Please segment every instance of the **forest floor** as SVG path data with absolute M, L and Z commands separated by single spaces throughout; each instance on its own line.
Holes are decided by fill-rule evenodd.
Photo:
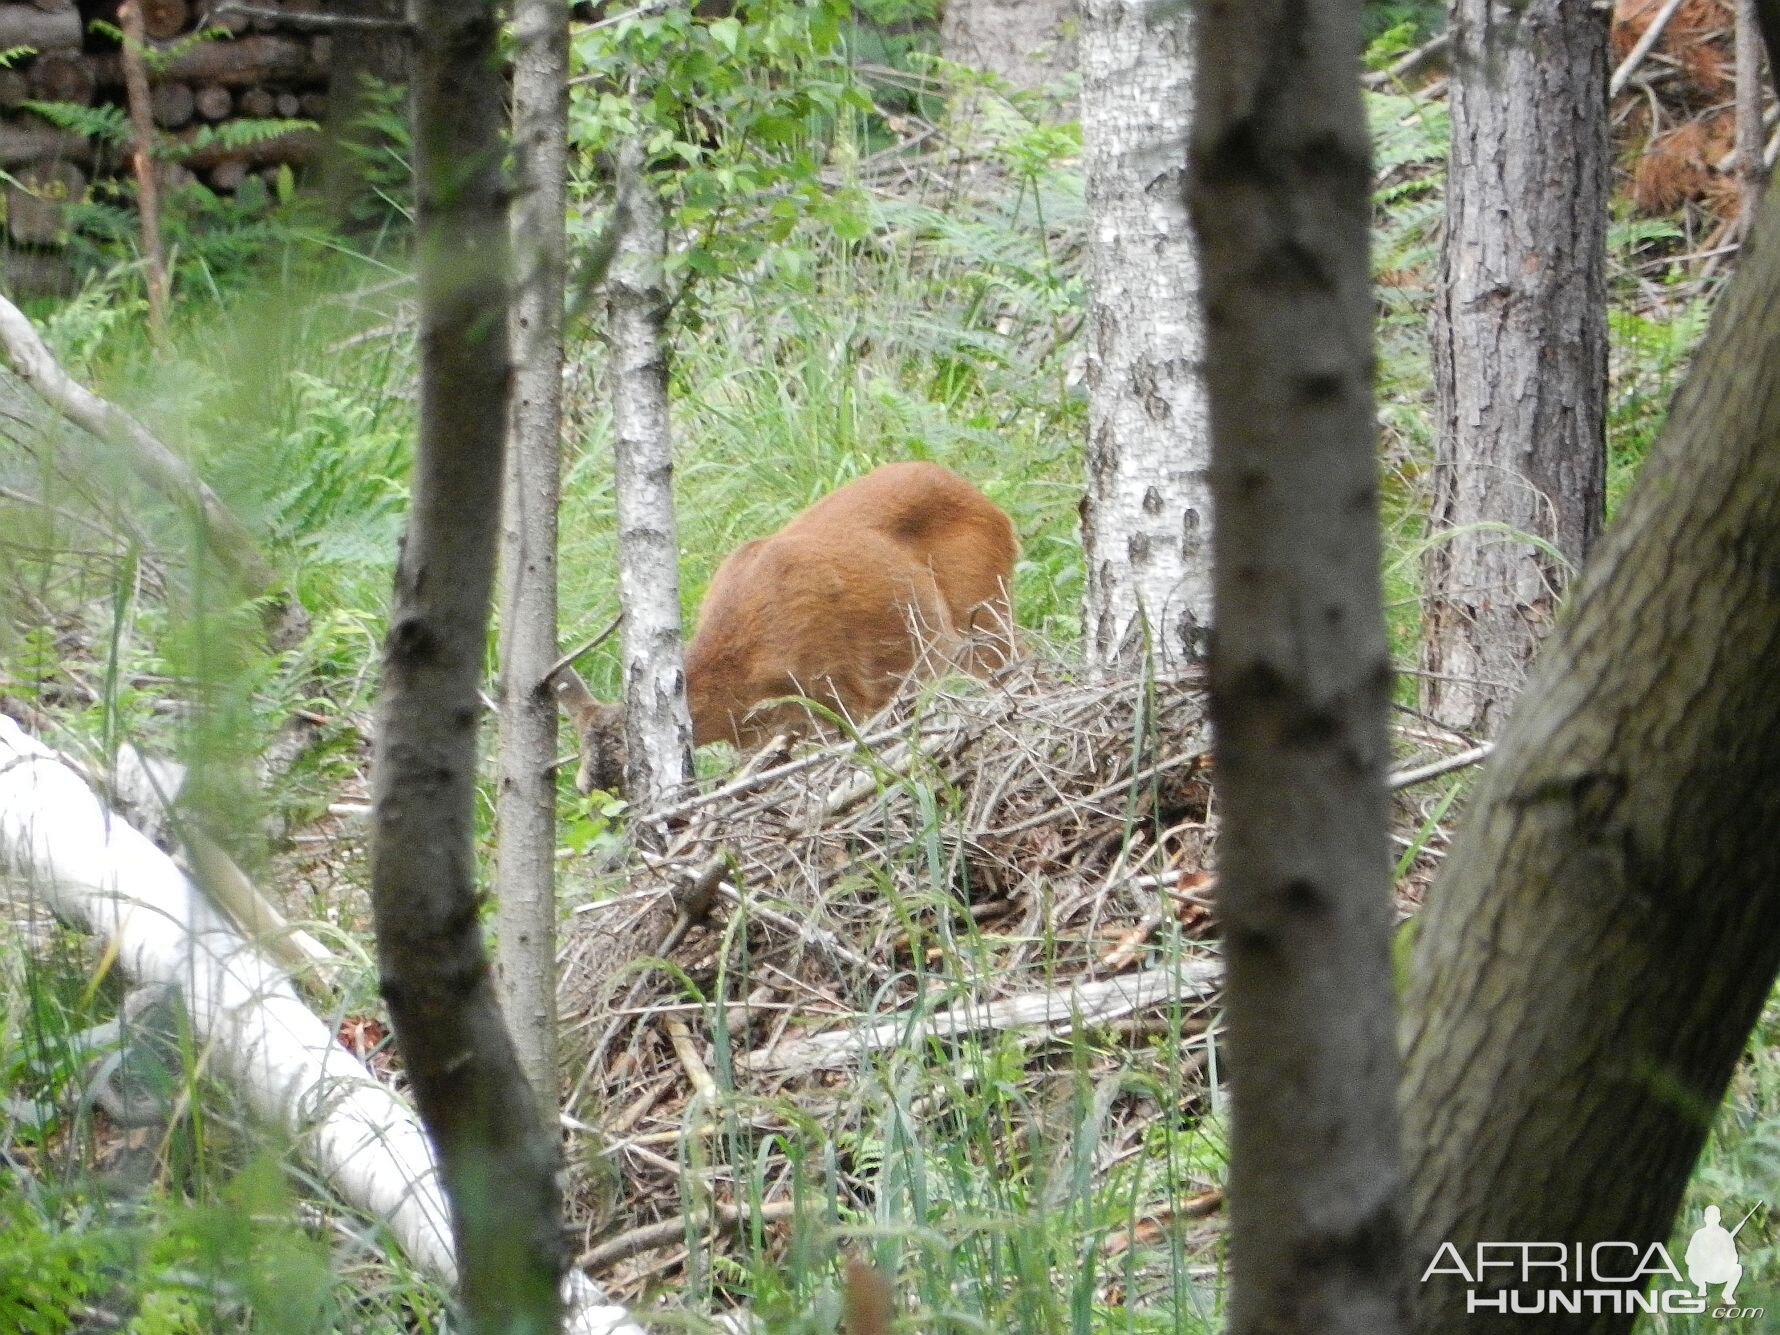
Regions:
M 619 805 L 562 791 L 561 885 L 570 1199 L 579 1254 L 596 1279 L 667 1324 L 745 1305 L 778 1329 L 833 1330 L 838 1256 L 857 1250 L 892 1271 L 923 1329 L 1209 1330 L 1220 1324 L 1224 1126 L 1211 861 L 1217 816 L 1196 682 L 1083 679 L 1072 662 L 1082 581 L 1076 514 L 1083 430 L 1081 183 L 1072 140 L 1001 102 L 939 142 L 911 121 L 907 152 L 864 156 L 856 202 L 869 246 L 804 229 L 750 271 L 701 288 L 675 335 L 676 483 L 689 614 L 723 554 L 880 461 L 936 457 L 969 476 L 1012 515 L 1022 540 L 1015 609 L 1038 654 L 983 688 L 950 683 L 903 700 L 894 732 L 756 766 L 745 787 L 723 782 L 734 755 L 703 755 L 705 794 L 637 842 Z M 189 766 L 181 807 L 342 958 L 330 1022 L 394 1080 L 370 956 L 363 833 L 369 712 L 412 436 L 412 291 L 399 259 L 291 236 L 271 262 L 219 283 L 188 273 L 167 351 L 146 344 L 127 270 L 44 315 L 47 336 L 69 367 L 177 444 L 278 555 L 315 622 L 300 645 L 275 653 L 191 565 L 182 517 L 143 498 L 102 449 L 15 396 L 0 402 L 15 451 L 0 458 L 0 698 L 37 733 L 104 775 L 124 742 Z M 161 1125 L 123 1128 L 92 1107 L 78 1035 L 122 1004 L 108 960 L 14 895 L 0 961 L 0 1267 L 47 1275 L 30 1302 L 102 1328 L 438 1329 L 443 1295 L 389 1251 L 187 1054 Z M 1733 260 L 1740 195 L 1727 166 L 1728 8 L 1689 0 L 1631 74 L 1617 110 L 1622 179 L 1613 229 L 1613 499 L 1637 468 Z M 1434 282 L 1446 124 L 1438 63 L 1370 95 L 1379 172 L 1380 394 L 1390 629 L 1400 662 L 1413 663 L 1430 423 L 1425 321 Z M 610 430 L 590 338 L 570 368 L 563 517 L 563 643 L 583 641 L 613 612 Z M 1770 1006 L 1721 1112 L 1687 1205 L 1771 1198 L 1780 1165 L 1780 1010 Z M 1394 813 L 1399 912 L 1413 914 L 1452 835 L 1470 773 L 1461 768 L 1402 786 Z M 1780 1224 L 1759 1214 L 1740 1240 L 1751 1303 L 1780 1311 Z M 1398 772 L 1467 748 L 1417 718 L 1407 675 L 1396 722 Z M 677 894 L 717 859 L 728 890 L 672 949 L 657 952 Z M 1627 57 L 1657 6 L 1622 4 L 1616 58 Z M 597 692 L 615 686 L 616 657 L 602 648 L 583 667 Z

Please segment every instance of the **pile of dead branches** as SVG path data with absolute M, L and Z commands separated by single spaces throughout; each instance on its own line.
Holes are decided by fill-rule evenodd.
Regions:
M 689 1155 L 708 1183 L 739 1182 L 762 1143 L 800 1118 L 817 1118 L 834 1133 L 862 1116 L 858 1075 L 901 1055 L 946 1062 L 961 1043 L 1012 1034 L 1032 1053 L 1082 1031 L 1125 1038 L 1171 1024 L 1174 1035 L 1206 1032 L 1220 979 L 1206 870 L 1214 827 L 1203 682 L 1197 678 L 1082 681 L 1028 660 L 987 683 L 951 684 L 906 697 L 856 737 L 796 755 L 771 747 L 730 778 L 637 819 L 620 864 L 593 873 L 597 896 L 575 913 L 564 944 L 562 1010 L 576 1077 L 567 1111 L 584 1132 L 573 1191 L 589 1269 L 626 1295 L 674 1264 L 687 1237 L 745 1223 L 740 1196 L 714 1187 L 697 1213 L 684 1210 Z M 670 1253 L 644 1271 L 619 1265 L 658 1250 Z M 788 1184 L 766 1206 L 791 1210 Z
M 988 683 L 912 694 L 855 738 L 790 758 L 782 747 L 753 758 L 737 776 L 640 819 L 619 890 L 576 913 L 564 947 L 564 1012 L 580 1074 L 569 1110 L 615 1142 L 634 1213 L 650 1215 L 649 1201 L 675 1198 L 669 1166 L 625 1149 L 678 1131 L 688 1099 L 711 1085 L 717 1026 L 723 1028 L 724 1080 L 779 1088 L 852 1065 L 868 1052 L 968 1030 L 1031 1026 L 1068 1029 L 1073 1007 L 1106 1021 L 1179 995 L 1208 995 L 1216 969 L 1209 946 L 1196 968 L 1171 960 L 1161 981 L 1133 972 L 1161 923 L 1176 918 L 1200 933 L 1210 922 L 1203 891 L 1210 798 L 1202 689 L 1196 680 L 1069 682 L 1028 660 Z

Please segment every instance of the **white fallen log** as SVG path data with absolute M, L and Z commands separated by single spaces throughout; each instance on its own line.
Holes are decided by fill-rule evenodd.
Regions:
M 1194 960 L 1157 966 L 1132 974 L 1076 983 L 1060 989 L 1014 995 L 987 1003 L 970 999 L 925 1017 L 912 1010 L 860 1028 L 844 1029 L 782 1042 L 767 1050 L 739 1056 L 740 1063 L 751 1070 L 797 1072 L 848 1067 L 872 1051 L 895 1047 L 913 1047 L 931 1038 L 954 1038 L 980 1032 L 1037 1027 L 1060 1036 L 1079 1025 L 1101 1023 L 1141 1010 L 1176 1002 L 1209 1000 L 1222 986 L 1222 964 L 1214 960 Z
M 0 864 L 63 921 L 109 940 L 120 969 L 136 984 L 170 984 L 177 988 L 213 1071 L 236 1086 L 259 1117 L 285 1130 L 342 1200 L 384 1222 L 407 1257 L 449 1285 L 456 1276 L 448 1209 L 428 1140 L 414 1112 L 396 1092 L 379 1082 L 298 997 L 288 977 L 229 921 L 173 862 L 138 831 L 107 810 L 78 774 L 6 716 L 0 717 Z M 644 1335 L 640 1327 L 577 1270 L 564 1283 L 572 1335 Z

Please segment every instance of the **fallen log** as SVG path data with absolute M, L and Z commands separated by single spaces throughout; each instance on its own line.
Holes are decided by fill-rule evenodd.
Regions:
M 176 988 L 212 1070 L 235 1085 L 258 1116 L 283 1129 L 342 1199 L 385 1223 L 407 1257 L 449 1284 L 457 1274 L 447 1207 L 430 1144 L 410 1106 L 335 1039 L 334 1031 L 303 1004 L 286 976 L 238 932 L 190 880 L 150 841 L 103 806 L 80 776 L 10 719 L 0 715 L 0 861 L 61 920 L 104 938 L 120 970 L 137 984 Z M 565 1278 L 566 1329 L 576 1335 L 644 1335 L 640 1327 L 577 1269 Z
M 935 1013 L 904 1012 L 863 1026 L 782 1041 L 763 1051 L 737 1055 L 737 1064 L 750 1070 L 796 1073 L 855 1065 L 871 1052 L 892 1047 L 914 1047 L 929 1039 L 962 1037 L 981 1032 L 1034 1028 L 1052 1036 L 1156 1006 L 1210 1001 L 1221 989 L 1223 966 L 1214 960 L 1193 960 L 1156 966 L 1138 973 L 1070 984 L 1057 990 L 1020 994 L 988 1002 L 969 1000 Z
M 52 51 L 78 50 L 82 40 L 82 25 L 79 11 L 72 2 L 47 11 L 32 4 L 0 3 L 0 50 L 24 46 L 31 48 L 40 55 Z
M 314 129 L 298 129 L 244 143 L 228 143 L 202 131 L 181 133 L 177 138 L 188 149 L 180 154 L 179 160 L 195 171 L 201 172 L 227 162 L 239 161 L 251 167 L 283 163 L 306 164 L 318 156 L 322 147 L 322 136 Z
M 93 147 L 89 140 L 76 132 L 64 130 L 32 117 L 0 121 L 0 167 L 11 168 L 26 163 L 48 160 L 63 160 L 86 164 L 92 161 Z
M 195 108 L 199 116 L 208 121 L 220 121 L 231 115 L 234 107 L 234 96 L 228 88 L 215 84 L 207 84 L 197 88 L 194 96 Z
M 159 49 L 160 58 L 150 61 L 150 82 L 182 81 L 198 84 L 216 84 L 231 88 L 243 88 L 270 83 L 324 83 L 329 73 L 327 65 L 316 58 L 311 44 L 301 39 L 278 36 L 252 35 L 227 41 L 202 42 L 167 59 L 164 47 Z M 88 58 L 101 87 L 121 87 L 124 81 L 120 57 L 115 51 Z
M 157 40 L 171 39 L 183 33 L 190 22 L 191 14 L 186 0 L 140 0 L 140 9 L 144 30 L 149 38 Z
M 36 57 L 25 74 L 31 97 L 40 101 L 90 105 L 96 96 L 97 82 L 87 60 L 78 52 L 54 52 Z
M 8 234 L 14 242 L 26 245 L 51 245 L 60 242 L 67 203 L 84 198 L 87 182 L 86 174 L 76 165 L 62 161 L 35 164 L 21 171 L 5 188 Z
M 155 124 L 165 129 L 178 129 L 190 123 L 196 112 L 196 97 L 190 84 L 176 82 L 168 82 L 152 86 L 150 97 L 151 114 Z

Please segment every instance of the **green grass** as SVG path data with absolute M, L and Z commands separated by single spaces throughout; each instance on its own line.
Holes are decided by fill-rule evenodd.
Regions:
M 37 510 L 21 511 L 0 552 L 0 580 L 36 601 L 0 628 L 4 689 L 45 706 L 58 744 L 97 760 L 125 739 L 196 765 L 199 808 L 252 869 L 274 869 L 267 832 L 312 817 L 365 761 L 355 722 L 371 703 L 413 434 L 411 289 L 394 258 L 354 255 L 296 238 L 250 275 L 183 288 L 168 356 L 148 348 L 127 282 L 104 285 L 54 312 L 49 331 L 71 367 L 184 451 L 263 537 L 316 619 L 308 639 L 283 655 L 254 649 L 251 616 L 193 577 L 184 522 L 50 429 L 20 476 L 57 505 L 104 518 L 101 536 Z M 1012 514 L 1024 546 L 1014 592 L 1021 625 L 1066 649 L 1076 636 L 1083 574 L 1076 517 L 1086 405 L 1066 331 L 1079 308 L 1080 189 L 1069 155 L 1021 157 L 1035 141 L 1020 125 L 1005 129 L 1006 161 L 1024 163 L 1005 189 L 869 196 L 867 242 L 806 228 L 754 274 L 703 290 L 697 327 L 676 332 L 673 365 L 683 604 L 691 614 L 721 556 L 847 479 L 893 458 L 936 458 L 971 477 Z M 1223 1176 L 1219 1107 L 1183 1107 L 1188 1039 L 1176 1021 L 1134 1054 L 1109 1034 L 1033 1051 L 1004 1040 L 964 1046 L 953 1060 L 904 1053 L 866 1067 L 844 1092 L 849 1116 L 828 1121 L 782 1099 L 763 1133 L 756 1105 L 726 1082 L 715 1106 L 724 1163 L 756 1167 L 721 1185 L 743 1204 L 767 1197 L 766 1164 L 786 1162 L 801 1215 L 787 1251 L 764 1232 L 746 1232 L 735 1261 L 695 1252 L 664 1322 L 747 1301 L 775 1330 L 829 1332 L 838 1320 L 837 1256 L 850 1247 L 895 1270 L 921 1330 L 1055 1332 L 1200 1331 L 1222 1318 L 1216 1223 L 1161 1227 L 1133 1247 L 1110 1244 Z M 306 1175 L 301 1158 L 254 1127 L 186 1054 L 171 1075 L 188 1097 L 123 1194 L 107 1178 L 112 1143 L 75 1114 L 86 1059 L 73 1036 L 115 1012 L 118 1000 L 91 945 L 66 941 L 41 955 L 9 933 L 0 945 L 0 1319 L 64 1330 L 74 1310 L 101 1307 L 137 1330 L 436 1330 L 443 1300 Z M 1443 125 L 1403 101 L 1378 100 L 1398 178 L 1380 194 L 1380 401 L 1385 423 L 1386 586 L 1394 648 L 1407 657 L 1417 630 L 1422 475 L 1430 449 L 1425 331 Z M 597 344 L 583 338 L 572 354 L 562 516 L 562 642 L 587 637 L 616 611 L 610 443 Z M 1780 1022 L 1769 1012 L 1701 1162 L 1687 1209 L 1772 1198 L 1780 1147 Z M 1701 326 L 1698 302 L 1674 319 L 1616 309 L 1615 491 L 1637 466 Z M 299 706 L 328 718 L 303 765 L 265 793 L 254 768 Z M 1748 1299 L 1776 1310 L 1780 1231 L 1760 1214 L 1744 1240 Z M 982 941 L 937 931 L 946 976 L 969 973 Z M 596 690 L 614 690 L 616 654 L 607 647 L 583 666 Z M 684 1207 L 709 1194 L 694 1144 L 680 1188 Z M 349 980 L 350 1014 L 372 1008 L 369 965 Z M 597 815 L 568 825 L 572 841 L 610 836 Z M 314 906 L 362 928 L 363 900 Z M 565 879 L 565 908 L 592 891 L 580 873 Z M 361 872 L 348 867 L 331 888 L 360 895 Z M 1141 1123 L 1114 1114 L 1134 1097 L 1152 1114 Z M 935 839 L 949 817 L 945 793 L 933 794 Z

